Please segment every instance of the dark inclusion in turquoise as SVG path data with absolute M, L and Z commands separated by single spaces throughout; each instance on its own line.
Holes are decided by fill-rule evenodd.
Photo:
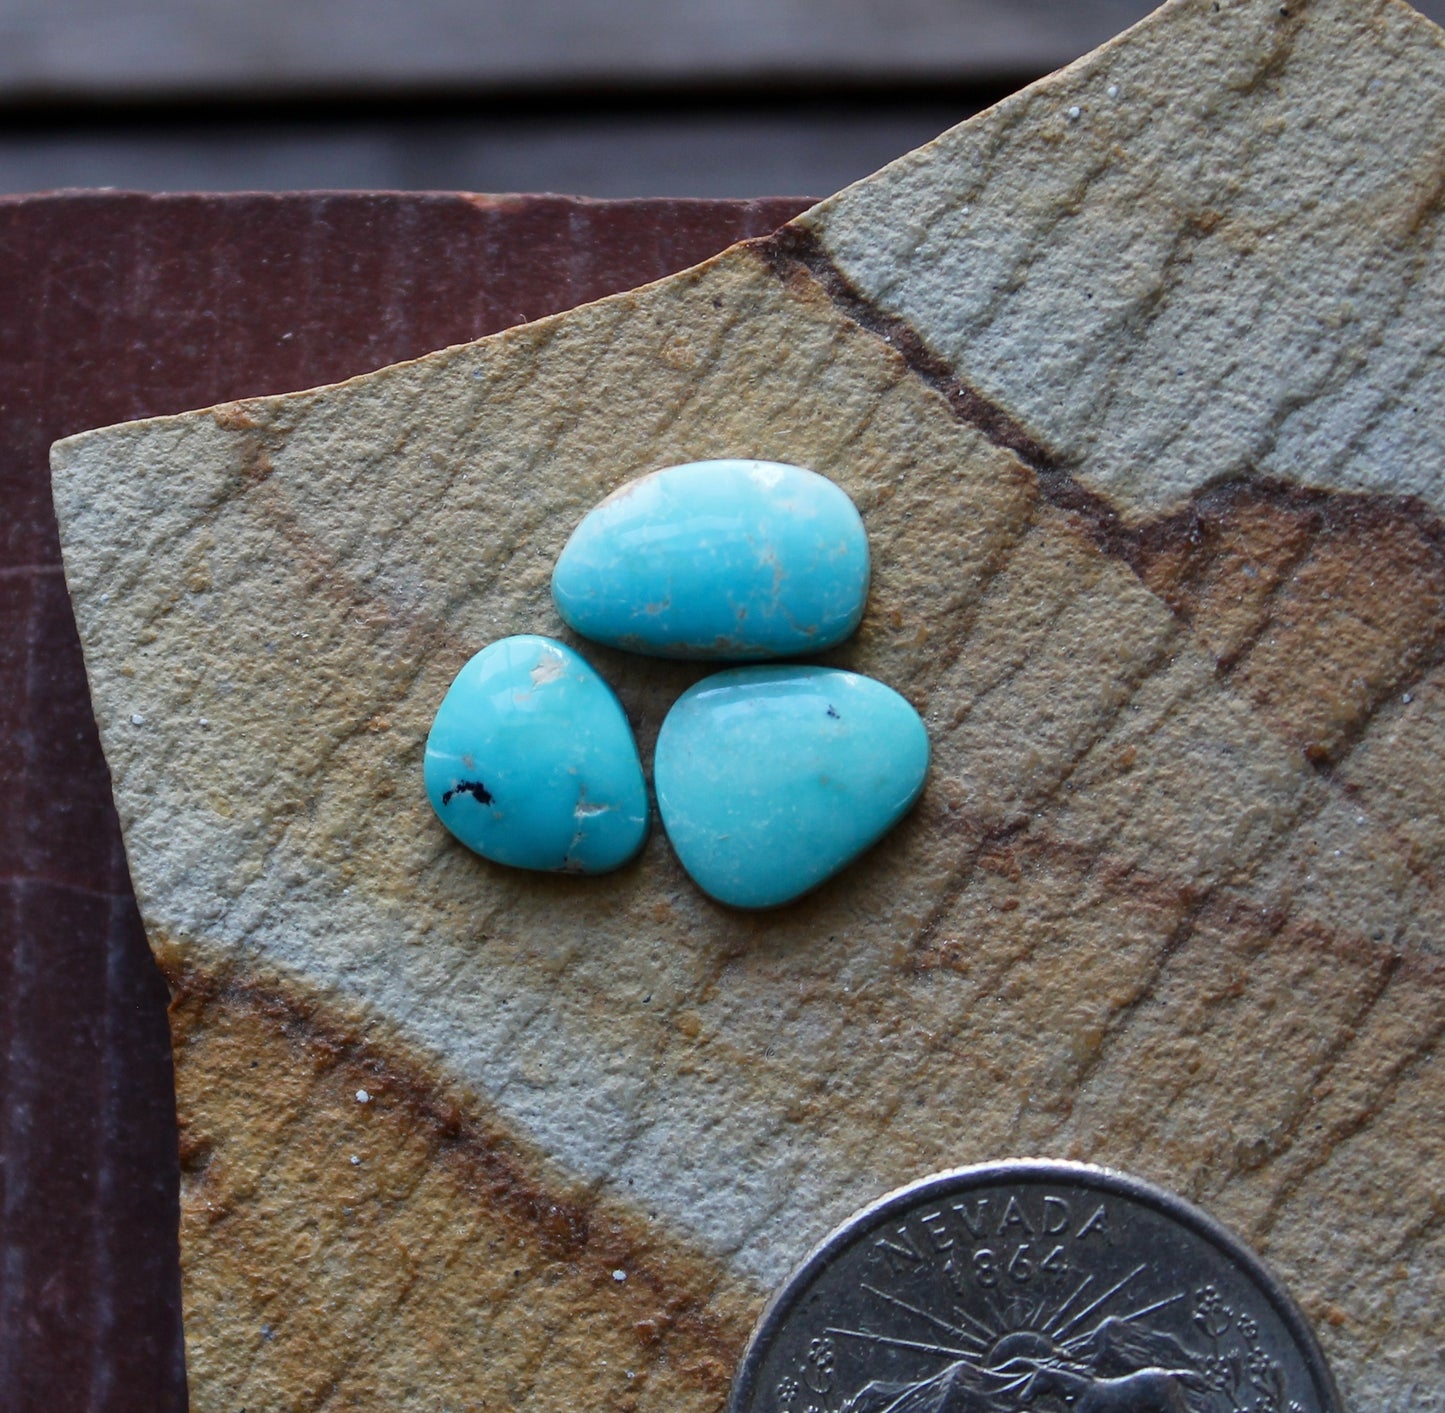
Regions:
M 430 802 L 444 825 L 467 847 L 498 863 L 530 869 L 595 874 L 615 869 L 638 853 L 647 834 L 648 802 L 637 748 L 623 709 L 607 683 L 572 648 L 545 637 L 527 635 L 506 638 L 483 649 L 462 668 L 439 707 L 426 747 L 423 777 Z
M 863 616 L 870 571 L 866 532 L 855 505 L 840 487 L 809 469 L 768 461 L 713 460 L 662 469 L 625 484 L 585 516 L 565 546 L 553 572 L 553 598 L 564 621 L 579 634 L 624 650 L 666 658 L 756 660 L 804 655 L 824 650 L 853 634 Z

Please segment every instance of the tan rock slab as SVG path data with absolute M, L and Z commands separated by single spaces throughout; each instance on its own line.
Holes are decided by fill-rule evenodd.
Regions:
M 1176 0 L 1118 41 L 754 245 L 652 287 L 334 387 L 104 430 L 57 445 L 55 484 L 70 582 L 139 899 L 174 987 L 179 1096 L 187 1130 L 184 1236 L 192 1385 L 198 1407 L 717 1409 L 747 1325 L 771 1286 L 834 1221 L 891 1186 L 947 1165 L 1027 1153 L 1083 1157 L 1140 1172 L 1202 1202 L 1267 1255 L 1315 1318 L 1352 1407 L 1445 1408 L 1437 1323 L 1445 1301 L 1445 1086 L 1435 1059 L 1445 1008 L 1439 893 L 1442 423 L 1428 312 L 1445 297 L 1434 241 L 1440 190 L 1424 179 L 1445 81 L 1440 32 L 1398 3 Z M 598 881 L 519 875 L 467 855 L 434 820 L 419 788 L 422 740 L 451 675 L 482 643 L 511 632 L 558 632 L 547 576 L 572 525 L 610 488 L 649 467 L 730 454 L 808 464 L 845 485 L 866 518 L 877 572 L 862 632 L 826 659 L 889 681 L 925 714 L 936 756 L 915 812 L 860 863 L 796 906 L 757 916 L 720 909 L 691 887 L 658 831 L 634 865 Z M 663 712 L 699 670 L 583 646 L 621 695 L 648 760 Z

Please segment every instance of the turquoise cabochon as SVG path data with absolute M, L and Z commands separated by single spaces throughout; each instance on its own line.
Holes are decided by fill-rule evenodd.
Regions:
M 578 634 L 622 649 L 668 658 L 753 660 L 806 655 L 840 642 L 855 631 L 865 608 L 870 570 L 867 537 L 857 507 L 839 486 L 813 471 L 781 463 L 738 459 L 695 462 L 656 471 L 626 483 L 586 515 L 566 544 L 553 571 L 553 596 L 560 615 Z
M 653 779 L 663 822 L 676 853 L 695 882 L 716 900 L 742 908 L 766 908 L 783 904 L 816 887 L 879 839 L 907 812 L 923 788 L 930 754 L 925 724 L 905 698 L 878 681 L 843 670 L 795 665 L 744 667 L 713 674 L 683 693 L 665 719 L 657 744 Z
M 620 867 L 640 850 L 647 834 L 648 800 L 637 748 L 623 709 L 610 687 L 575 650 L 545 636 L 521 635 L 494 642 L 470 659 L 457 675 L 438 710 L 425 750 L 424 776 L 427 795 L 441 822 L 467 847 L 495 862 L 528 869 L 596 874 Z

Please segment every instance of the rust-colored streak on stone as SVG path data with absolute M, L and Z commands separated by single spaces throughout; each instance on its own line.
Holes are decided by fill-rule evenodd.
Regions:
M 1215 656 L 1221 673 L 1231 673 L 1270 621 L 1272 601 L 1308 554 L 1319 525 L 1321 507 L 1329 496 L 1307 494 L 1294 487 L 1282 486 L 1274 497 L 1257 484 L 1236 482 L 1211 492 L 1175 514 L 1149 523 L 1134 538 L 1129 554 L 1142 579 L 1182 617 L 1194 624 Z
M 791 224 L 747 244 L 785 282 L 805 277 L 819 285 L 842 313 L 892 346 L 915 374 L 944 395 L 958 417 L 979 429 L 995 444 L 1013 452 L 1038 473 L 1058 471 L 1057 458 L 1046 446 L 998 405 L 961 381 L 947 362 L 927 347 L 922 338 L 903 320 L 886 312 L 858 291 L 831 260 L 814 234 L 806 227 Z M 1106 519 L 1114 514 L 1103 497 L 1093 497 L 1089 504 L 1096 518 Z
M 932 833 L 953 832 L 967 858 L 954 893 L 913 938 L 894 949 L 892 986 L 873 998 L 880 1027 L 900 1013 L 927 1030 L 926 1050 L 909 1061 L 922 1073 L 944 1074 L 966 1065 L 978 1113 L 993 1112 L 994 1095 L 1028 1093 L 1006 1143 L 1015 1151 L 1060 1151 L 1159 1171 L 1294 1263 L 1325 1241 L 1300 1193 L 1325 1180 L 1317 1175 L 1366 1163 L 1392 1170 L 1399 1185 L 1441 1145 L 1432 1133 L 1384 1157 L 1355 1154 L 1350 1142 L 1379 1121 L 1402 1127 L 1439 1107 L 1442 1082 L 1432 1061 L 1445 1028 L 1445 968 L 1440 959 L 1253 901 L 1233 889 L 1192 887 L 1058 835 L 1045 824 L 1008 834 L 934 805 L 926 824 Z M 1400 1256 L 1396 1251 L 1361 1263 L 1332 1288 L 1368 1291 Z M 1040 1014 L 1070 1017 L 1050 1041 L 1034 1030 Z M 891 1111 L 881 1119 L 877 1141 L 904 1142 Z M 1369 1320 L 1367 1298 L 1356 1307 L 1353 1333 Z M 954 1007 L 933 1006 L 946 988 Z
M 1182 511 L 1139 528 L 1131 558 L 1142 579 L 1185 618 L 1231 679 L 1256 703 L 1277 732 L 1296 742 L 1317 765 L 1334 764 L 1355 744 L 1383 703 L 1408 689 L 1439 661 L 1445 610 L 1445 528 L 1428 508 L 1411 499 L 1320 492 L 1281 483 L 1238 481 L 1207 491 Z
M 725 1278 L 722 1267 L 649 1224 L 640 1214 L 549 1172 L 546 1161 L 419 1056 L 363 1034 L 313 997 L 238 975 L 202 972 L 163 942 L 157 952 L 170 985 L 181 1131 L 182 1233 L 192 1376 L 209 1405 L 372 1410 L 399 1404 L 419 1382 L 438 1400 L 468 1407 L 563 1407 L 584 1386 L 598 1409 L 710 1410 L 720 1406 L 753 1311 L 754 1293 Z M 319 1291 L 346 1292 L 343 1301 L 315 1299 Z
M 1017 457 L 1034 473 L 1041 498 L 1068 514 L 1102 552 L 1123 560 L 1185 621 L 1280 734 L 1297 744 L 1317 767 L 1332 766 L 1358 742 L 1382 703 L 1417 681 L 1439 661 L 1445 615 L 1445 528 L 1430 509 L 1414 498 L 1328 491 L 1246 476 L 1203 490 L 1176 512 L 1130 525 L 1108 498 L 1084 485 L 1034 433 L 966 383 L 905 321 L 881 309 L 847 281 L 809 228 L 791 225 L 751 242 L 751 248 L 783 281 L 809 280 L 822 288 L 840 312 L 893 347 L 914 374 L 943 395 L 956 416 Z

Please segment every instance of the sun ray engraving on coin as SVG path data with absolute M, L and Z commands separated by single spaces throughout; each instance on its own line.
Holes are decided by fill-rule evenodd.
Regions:
M 857 1215 L 812 1254 L 761 1317 L 736 1378 L 728 1413 L 1098 1413 L 1341 1413 L 1338 1396 L 1312 1332 L 1282 1287 L 1238 1240 L 1196 1208 L 1135 1178 L 1084 1165 L 1039 1161 L 995 1164 L 938 1175 L 888 1196 Z

